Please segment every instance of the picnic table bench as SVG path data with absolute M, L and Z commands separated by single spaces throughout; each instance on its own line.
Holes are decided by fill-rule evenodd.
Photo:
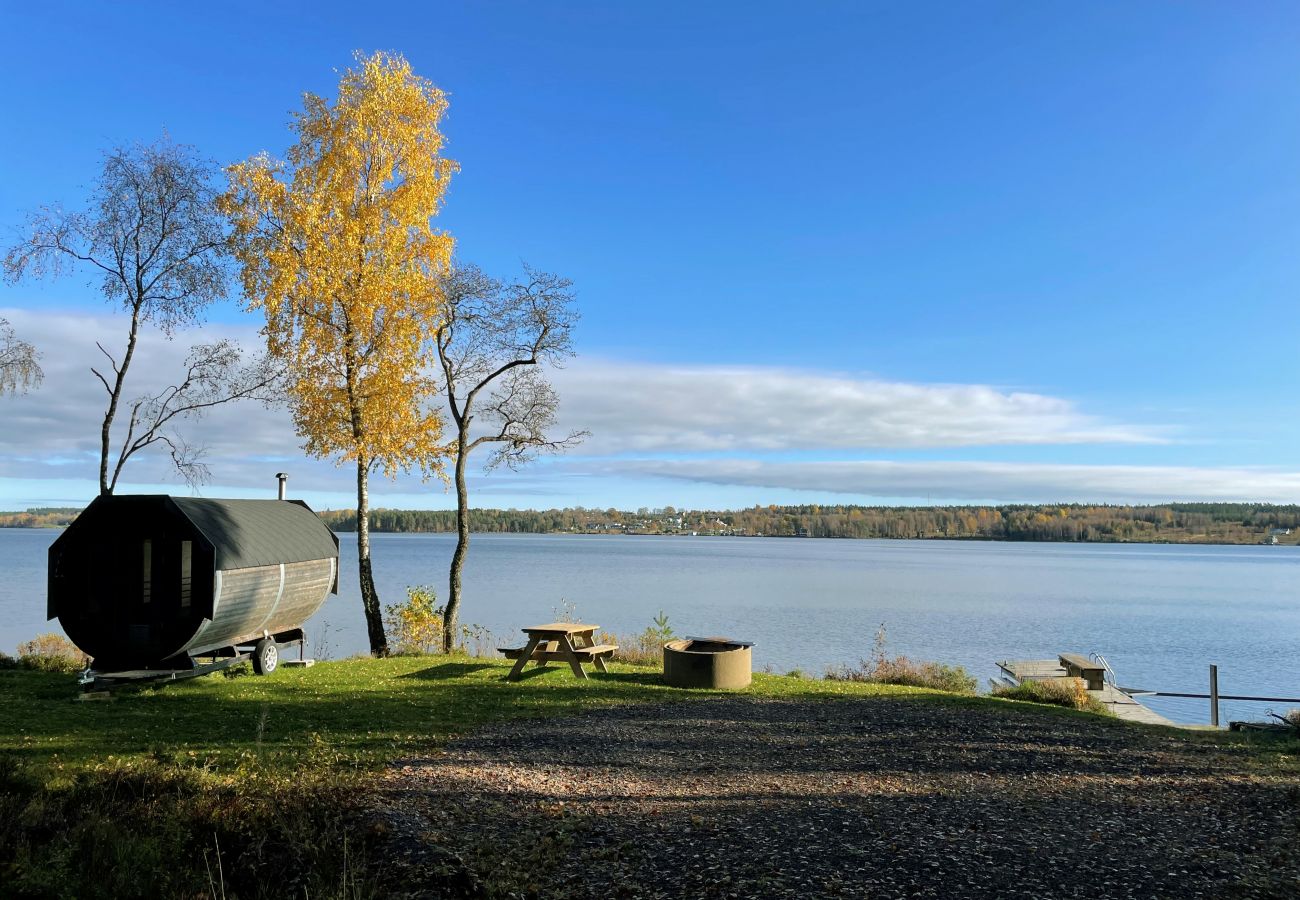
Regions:
M 1058 656 L 1061 665 L 1069 676 L 1081 678 L 1086 682 L 1087 689 L 1091 691 L 1101 691 L 1104 685 L 1105 669 L 1101 663 L 1075 653 L 1063 653 Z
M 534 661 L 540 669 L 553 661 L 567 662 L 575 676 L 583 680 L 589 678 L 581 664 L 590 661 L 599 672 L 608 672 L 605 662 L 618 648 L 615 644 L 596 644 L 593 637 L 599 625 L 577 623 L 549 623 L 522 628 L 528 638 L 527 644 L 520 648 L 497 648 L 506 658 L 515 660 L 515 664 L 507 676 L 507 680 L 515 680 L 520 676 L 529 661 Z

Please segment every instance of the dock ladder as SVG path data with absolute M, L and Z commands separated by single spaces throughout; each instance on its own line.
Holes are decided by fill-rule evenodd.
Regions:
M 1103 655 L 1097 652 L 1090 652 L 1089 659 L 1097 663 L 1103 668 L 1105 681 L 1113 687 L 1117 687 L 1117 678 L 1116 674 L 1111 666 Z

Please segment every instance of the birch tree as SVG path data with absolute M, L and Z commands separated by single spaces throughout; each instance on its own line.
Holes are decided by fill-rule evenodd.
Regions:
M 228 169 L 231 186 L 220 202 L 235 226 L 235 247 L 248 307 L 265 313 L 267 350 L 286 364 L 293 420 L 309 454 L 355 466 L 360 590 L 372 654 L 387 654 L 381 607 L 373 577 L 369 537 L 369 477 L 375 470 L 390 476 L 418 465 L 428 474 L 438 470 L 442 419 L 433 402 L 437 385 L 421 367 L 423 349 L 441 314 L 436 281 L 448 268 L 453 245 L 452 237 L 432 227 L 456 164 L 442 155 L 443 137 L 438 127 L 448 105 L 442 90 L 415 74 L 402 56 L 381 53 L 357 58 L 357 67 L 342 74 L 336 101 L 307 93 L 292 126 L 297 138 L 282 162 L 263 154 Z
M 228 401 L 267 395 L 275 373 L 262 359 L 244 365 L 238 346 L 226 341 L 194 346 L 180 378 L 166 390 L 130 399 L 126 387 L 142 330 L 151 324 L 170 340 L 177 332 L 201 323 L 206 307 L 225 296 L 228 276 L 224 263 L 227 249 L 223 220 L 216 207 L 215 167 L 189 147 L 164 138 L 151 144 L 115 148 L 106 154 L 103 167 L 84 208 L 75 212 L 47 206 L 29 216 L 26 237 L 10 248 L 4 260 L 5 279 L 13 284 L 27 277 L 58 277 L 76 270 L 89 272 L 107 301 L 128 315 L 125 338 L 113 351 L 97 340 L 102 359 L 89 370 L 105 390 L 105 410 L 100 425 L 99 491 L 111 495 L 128 460 L 147 447 L 166 446 L 178 471 L 192 484 L 204 480 L 208 472 L 201 462 L 202 448 L 190 444 L 176 427 L 180 421 Z M 118 420 L 124 408 L 127 412 L 125 425 Z
M 488 470 L 504 465 L 512 470 L 545 453 L 562 452 L 588 435 L 578 430 L 556 439 L 548 435 L 555 421 L 559 398 L 541 370 L 543 364 L 557 365 L 572 354 L 572 331 L 577 319 L 571 282 L 559 276 L 526 268 L 522 279 L 507 283 L 489 277 L 474 265 L 456 266 L 440 283 L 445 312 L 433 340 L 443 395 L 455 430 L 447 447 L 454 462 L 453 480 L 457 498 L 457 540 L 449 570 L 449 590 L 444 617 L 444 653 L 453 649 L 462 594 L 462 572 L 470 541 L 467 472 L 470 454 L 480 447 L 491 447 L 485 466 Z

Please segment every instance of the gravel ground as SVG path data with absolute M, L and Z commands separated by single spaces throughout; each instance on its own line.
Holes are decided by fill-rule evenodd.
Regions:
M 1300 896 L 1300 776 L 1265 773 L 1245 752 L 1213 747 L 1162 732 L 1005 706 L 996 710 L 900 698 L 786 702 L 739 697 L 677 704 L 607 708 L 573 718 L 505 723 L 456 742 L 435 757 L 404 760 L 389 771 L 379 800 L 395 892 L 415 896 L 626 897 L 876 897 L 1186 898 Z

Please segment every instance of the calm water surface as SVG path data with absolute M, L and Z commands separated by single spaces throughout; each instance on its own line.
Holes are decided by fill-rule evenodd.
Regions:
M 1205 693 L 1208 663 L 1219 664 L 1222 692 L 1300 698 L 1300 550 L 1290 547 L 1026 544 L 1022 543 L 537 535 L 475 535 L 466 567 L 463 620 L 488 627 L 502 644 L 520 643 L 519 627 L 552 619 L 554 609 L 571 602 L 580 618 L 621 634 L 641 631 L 663 609 L 678 634 L 722 634 L 755 641 L 754 666 L 782 672 L 797 668 L 812 674 L 868 656 L 877 626 L 886 624 L 890 652 L 964 665 L 983 680 L 1003 658 L 1049 657 L 1066 650 L 1104 652 L 1126 686 Z M 45 622 L 45 558 L 55 530 L 0 529 L 0 648 L 10 653 L 18 642 L 57 625 Z M 442 599 L 454 538 L 450 535 L 373 535 L 375 569 L 382 602 L 398 602 L 409 584 L 433 584 Z M 367 649 L 357 587 L 354 535 L 342 535 L 341 595 L 332 596 L 307 626 L 315 652 L 340 657 Z M 1205 701 L 1151 700 L 1151 706 L 1180 721 L 1206 720 Z M 1226 716 L 1254 718 L 1288 704 L 1224 704 Z

